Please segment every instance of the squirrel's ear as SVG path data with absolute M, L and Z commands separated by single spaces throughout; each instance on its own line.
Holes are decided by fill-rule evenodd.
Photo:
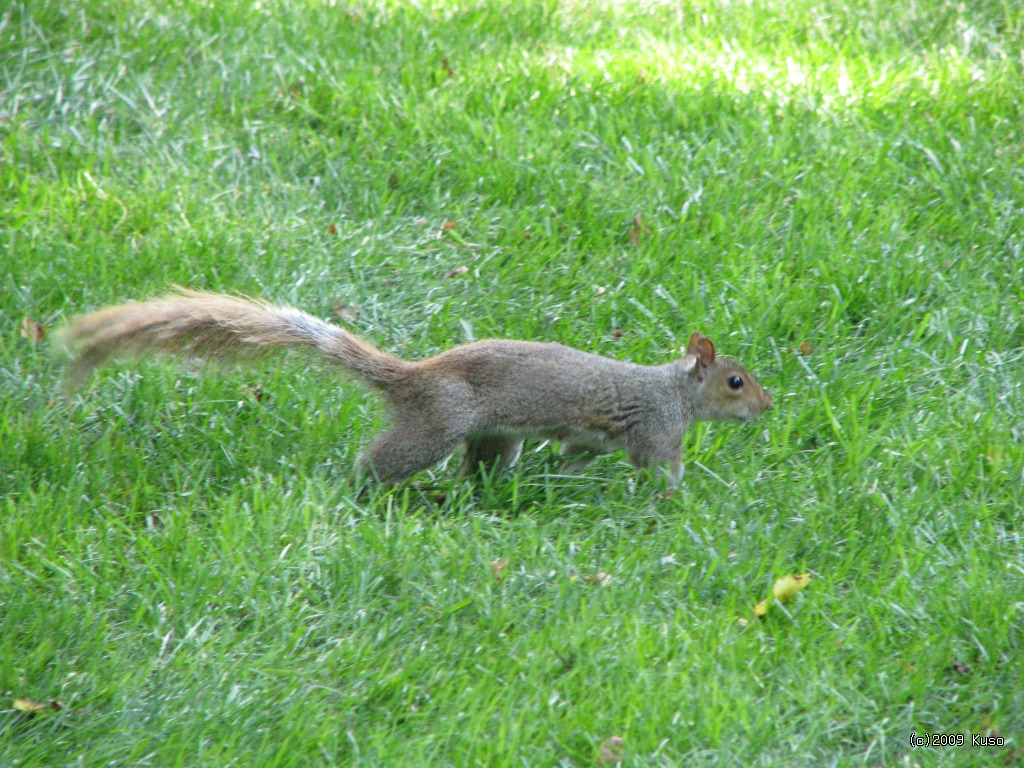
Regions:
M 715 356 L 715 351 L 713 343 L 699 332 L 694 332 L 690 337 L 687 350 L 688 354 L 695 356 L 702 365 L 708 365 L 714 362 Z

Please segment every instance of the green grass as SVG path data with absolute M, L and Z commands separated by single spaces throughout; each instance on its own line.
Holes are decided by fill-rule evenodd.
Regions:
M 0 10 L 0 694 L 0 766 L 593 766 L 606 737 L 621 735 L 625 766 L 984 766 L 1024 764 L 1024 555 L 1020 531 L 1024 481 L 1024 8 L 1006 0 L 672 2 L 368 3 L 32 0 Z M 668 361 L 696 328 L 757 372 L 777 404 L 759 423 L 694 428 L 685 441 L 686 486 L 665 500 L 618 456 L 599 459 L 585 478 L 559 477 L 550 447 L 530 446 L 516 472 L 477 488 L 456 481 L 454 461 L 366 504 L 352 497 L 351 460 L 382 418 L 372 396 L 299 358 L 204 376 L 164 360 L 109 367 L 71 404 L 58 400 L 62 365 L 47 339 L 35 345 L 19 336 L 23 317 L 54 327 L 76 312 L 161 292 L 173 283 L 289 301 L 412 358 L 487 335 L 548 340 L 650 364 Z M 776 576 L 811 570 L 811 586 L 762 622 L 745 622 Z M 909 747 L 911 733 L 998 734 L 1005 747 Z M 14 698 L 63 702 L 60 711 L 32 718 L 13 709 Z M 500 581 L 490 564 L 511 561 Z

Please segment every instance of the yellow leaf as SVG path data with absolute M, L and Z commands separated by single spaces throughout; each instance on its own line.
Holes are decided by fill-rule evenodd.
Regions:
M 785 603 L 808 584 L 811 578 L 810 573 L 786 576 L 775 581 L 772 588 L 772 595 L 755 606 L 754 613 L 757 618 L 764 618 L 772 602 L 777 599 L 780 603 Z
M 42 703 L 26 699 L 14 699 L 13 706 L 15 710 L 27 713 L 32 715 L 46 713 L 61 709 L 61 703 L 56 701 L 48 703 Z
M 777 580 L 774 584 L 772 590 L 774 598 L 784 603 L 787 601 L 808 584 L 810 580 L 810 572 L 793 576 L 787 576 Z
M 614 577 L 610 574 L 605 572 L 598 572 L 595 574 L 591 574 L 584 577 L 583 581 L 585 584 L 606 587 L 612 583 Z

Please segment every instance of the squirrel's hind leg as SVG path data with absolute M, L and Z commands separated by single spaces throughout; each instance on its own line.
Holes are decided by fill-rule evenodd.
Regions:
M 465 444 L 465 450 L 460 471 L 460 475 L 464 477 L 474 474 L 479 471 L 489 472 L 493 470 L 499 472 L 512 468 L 520 457 L 524 441 L 518 438 L 492 435 L 480 436 L 466 437 Z
M 382 483 L 390 485 L 400 483 L 411 476 L 436 464 L 454 451 L 463 436 L 461 432 L 453 429 L 418 421 L 397 424 L 393 427 L 377 434 L 357 462 L 357 481 L 362 484 Z

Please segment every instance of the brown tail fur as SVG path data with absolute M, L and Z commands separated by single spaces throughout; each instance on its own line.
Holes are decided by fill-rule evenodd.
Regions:
M 262 301 L 219 294 L 183 290 L 164 298 L 115 306 L 74 318 L 59 334 L 60 340 L 74 357 L 67 374 L 68 389 L 75 389 L 85 381 L 92 371 L 112 358 L 138 356 L 154 350 L 205 359 L 234 359 L 257 356 L 275 347 L 310 347 L 375 387 L 387 388 L 409 364 L 377 348 L 342 328 L 325 322 L 297 309 L 278 306 Z

